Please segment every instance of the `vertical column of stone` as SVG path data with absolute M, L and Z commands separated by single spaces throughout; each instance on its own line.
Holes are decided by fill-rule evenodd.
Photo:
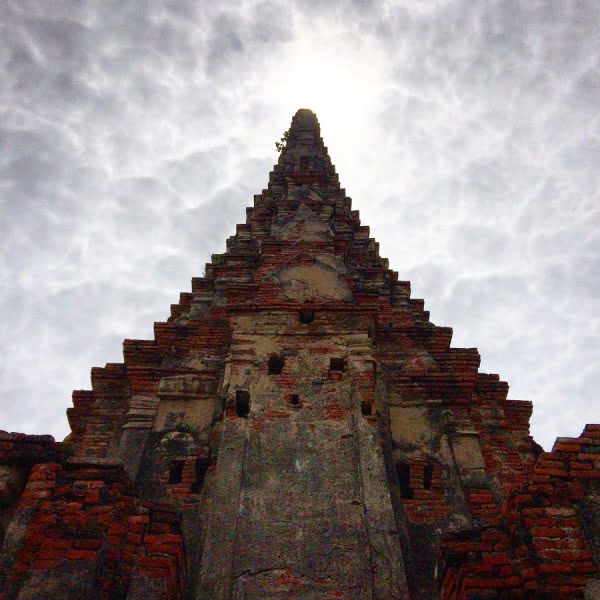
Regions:
M 349 359 L 355 380 L 353 386 L 352 411 L 353 427 L 355 431 L 359 468 L 360 492 L 364 508 L 365 524 L 368 536 L 373 599 L 404 599 L 409 597 L 398 531 L 388 485 L 382 444 L 375 414 L 366 414 L 365 406 L 372 406 L 374 396 L 373 358 L 371 352 L 370 340 L 366 334 L 348 335 L 349 351 Z
M 201 565 L 197 600 L 228 600 L 231 596 L 233 581 L 232 569 L 235 556 L 241 482 L 248 434 L 246 421 L 227 420 L 224 425 L 219 451 L 219 459 L 217 463 L 213 490 L 205 506 L 208 516 Z
M 136 395 L 131 398 L 125 424 L 123 426 L 119 447 L 119 458 L 123 461 L 125 469 L 132 481 L 135 481 L 153 422 L 158 404 L 158 398 L 150 396 L 144 396 Z

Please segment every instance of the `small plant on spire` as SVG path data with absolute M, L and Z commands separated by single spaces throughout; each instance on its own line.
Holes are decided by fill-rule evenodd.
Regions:
M 285 146 L 287 142 L 290 137 L 290 129 L 286 130 L 281 138 L 280 142 L 275 142 L 275 145 L 278 152 L 281 152 Z

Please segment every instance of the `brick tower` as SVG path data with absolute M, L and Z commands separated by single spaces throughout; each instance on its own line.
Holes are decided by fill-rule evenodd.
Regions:
M 313 113 L 305 108 L 294 115 L 287 142 L 264 190 L 221 254 L 212 256 L 204 277 L 192 279 L 192 293 L 183 293 L 166 323 L 156 323 L 154 341 L 124 340 L 124 362 L 92 369 L 92 391 L 75 391 L 68 417 L 72 432 L 62 444 L 45 435 L 2 434 L 0 441 L 0 598 L 254 599 L 301 598 L 580 598 L 596 586 L 600 548 L 600 426 L 590 424 L 579 439 L 560 438 L 551 453 L 544 453 L 529 435 L 530 402 L 507 400 L 508 385 L 496 375 L 480 374 L 478 350 L 450 348 L 452 329 L 431 324 L 421 300 L 410 299 L 410 285 L 389 269 L 338 180 Z

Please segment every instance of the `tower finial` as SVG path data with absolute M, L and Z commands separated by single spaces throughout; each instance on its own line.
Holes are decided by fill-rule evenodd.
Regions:
M 331 177 L 335 175 L 332 165 L 320 134 L 320 126 L 315 113 L 311 109 L 301 108 L 293 116 L 290 128 L 285 133 L 281 144 L 277 143 L 276 147 L 281 153 L 278 161 L 279 173 L 287 181 L 297 184 L 328 184 Z
M 313 132 L 317 137 L 320 136 L 320 126 L 316 114 L 311 110 L 306 108 L 302 108 L 297 111 L 292 120 L 292 124 L 290 129 L 290 133 Z

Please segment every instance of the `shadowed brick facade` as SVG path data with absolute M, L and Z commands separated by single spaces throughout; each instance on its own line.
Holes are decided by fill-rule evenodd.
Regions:
M 451 348 L 452 329 L 433 325 L 422 301 L 410 298 L 410 284 L 391 271 L 338 181 L 313 112 L 301 109 L 294 117 L 287 142 L 265 188 L 221 254 L 213 255 L 203 278 L 193 278 L 191 293 L 182 293 L 167 322 L 155 324 L 154 340 L 124 340 L 124 362 L 92 369 L 92 391 L 75 391 L 68 417 L 72 432 L 62 444 L 47 436 L 0 434 L 0 598 L 252 599 L 303 598 L 391 599 L 562 598 L 593 597 L 600 574 L 600 425 L 588 425 L 580 438 L 559 438 L 552 452 L 544 453 L 528 434 L 532 403 L 507 399 L 508 385 L 497 376 L 480 373 L 477 349 Z

